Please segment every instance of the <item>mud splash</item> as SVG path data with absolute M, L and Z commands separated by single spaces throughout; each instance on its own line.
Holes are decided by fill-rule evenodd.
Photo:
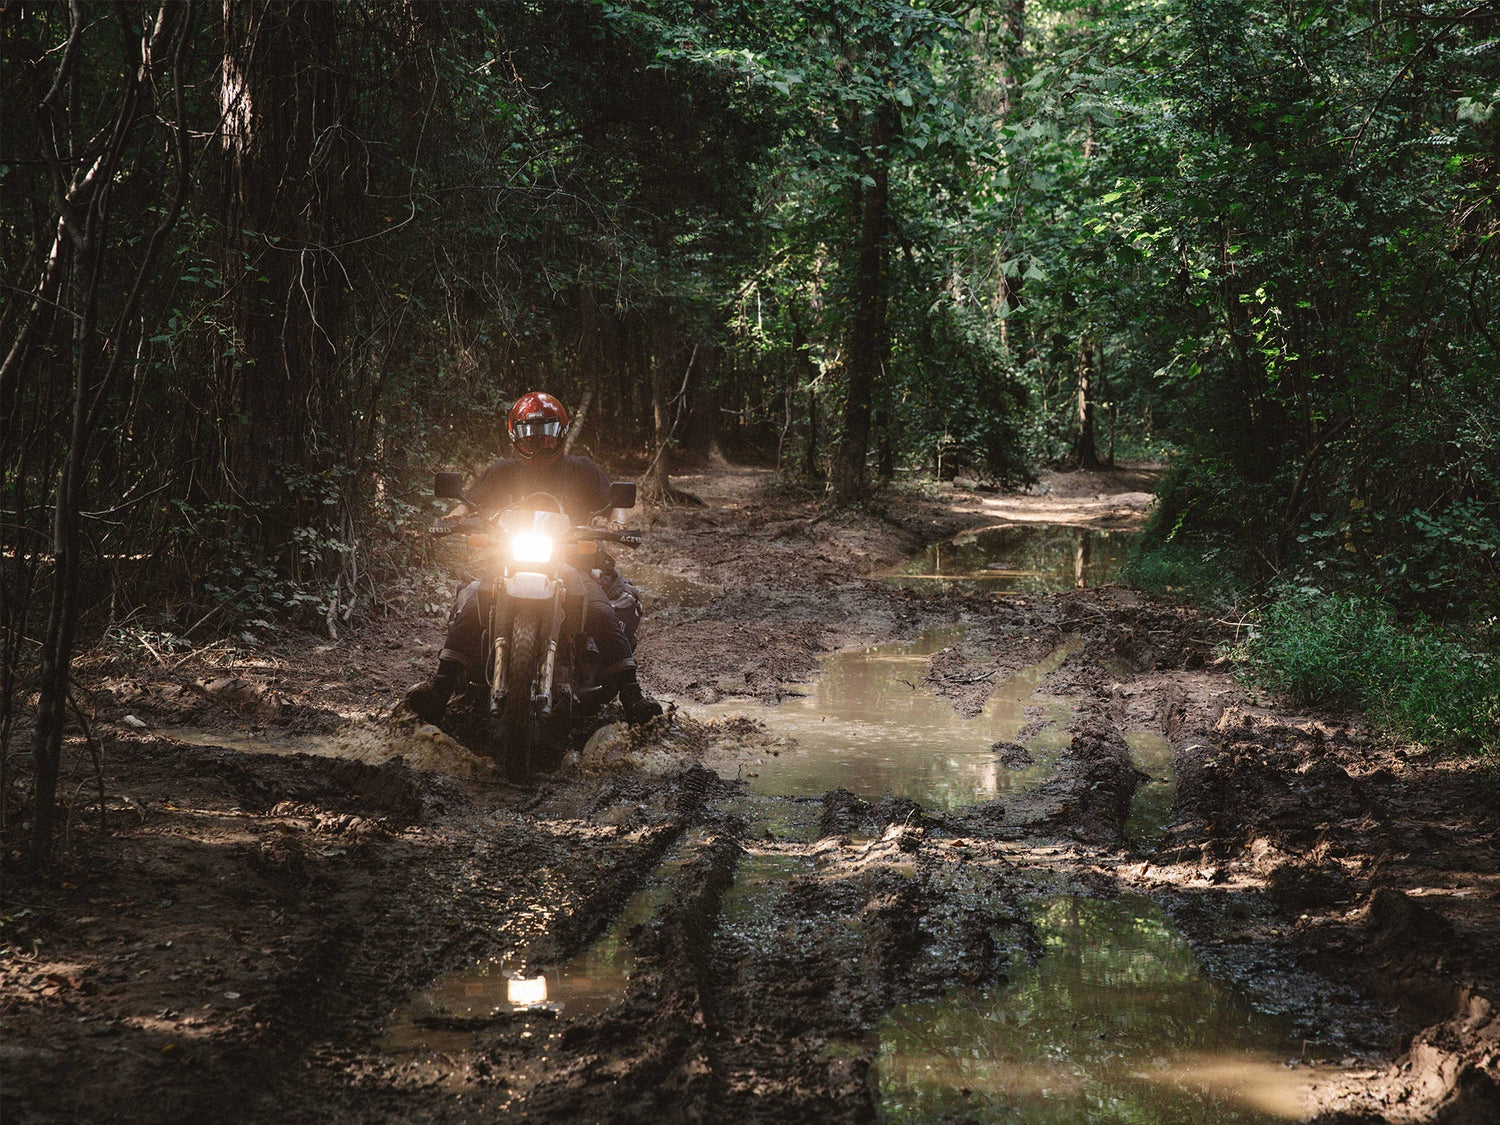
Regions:
M 1050 775 L 1069 739 L 1065 728 L 1072 700 L 1038 693 L 1041 681 L 1065 659 L 1070 649 L 1063 648 L 998 685 L 978 716 L 968 718 L 922 684 L 931 655 L 958 639 L 955 630 L 937 630 L 910 644 L 889 644 L 833 654 L 806 696 L 788 699 L 756 716 L 781 743 L 749 764 L 723 773 L 746 778 L 753 793 L 769 796 L 814 796 L 841 787 L 866 800 L 892 796 L 947 810 L 986 801 L 1034 785 Z M 746 714 L 742 700 L 690 708 L 690 714 L 707 719 Z M 1009 769 L 997 757 L 996 743 L 1024 744 L 1033 762 Z
M 305 754 L 318 757 L 347 759 L 373 765 L 401 762 L 413 768 L 428 770 L 477 781 L 496 780 L 500 777 L 496 762 L 472 752 L 435 726 L 366 721 L 352 724 L 333 734 L 317 736 L 263 735 L 257 733 L 180 727 L 163 729 L 163 733 L 184 744 L 225 748 L 243 752 L 284 755 Z
M 1300 1118 L 1315 1080 L 1329 1072 L 1297 1064 L 1303 1045 L 1278 1023 L 1205 977 L 1190 949 L 1150 899 L 1131 895 L 1108 901 L 1063 895 L 1042 902 L 1033 919 L 1045 952 L 1038 962 L 1015 973 L 1007 987 L 903 1005 L 879 1028 L 878 1083 L 883 1121 L 916 1122 L 952 1118 L 983 1123 L 1025 1121 L 1030 1124 L 1092 1122 L 1175 1123 L 1195 1120 L 1247 1125 Z
M 946 542 L 936 543 L 885 577 L 888 582 L 910 588 L 944 587 L 987 591 L 1004 594 L 1035 593 L 1098 586 L 1111 580 L 1129 553 L 1135 532 L 1042 524 L 997 527 L 964 534 Z

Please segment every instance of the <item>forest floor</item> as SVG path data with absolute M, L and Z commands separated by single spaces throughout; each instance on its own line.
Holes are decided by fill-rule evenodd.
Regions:
M 514 787 L 447 732 L 396 715 L 399 692 L 432 669 L 461 558 L 413 576 L 328 636 L 293 634 L 167 652 L 147 634 L 122 634 L 80 661 L 80 696 L 102 753 L 98 776 L 82 739 L 70 747 L 60 867 L 45 879 L 7 878 L 0 913 L 0 1109 L 6 1121 L 613 1121 L 1132 1120 L 1500 1121 L 1500 802 L 1494 772 L 1392 741 L 1349 714 L 1301 713 L 1241 683 L 1221 651 L 1239 626 L 1113 586 L 1000 596 L 975 583 L 885 581 L 891 567 L 962 530 L 1010 522 L 1126 529 L 1144 522 L 1154 470 L 1049 475 L 1027 494 L 979 494 L 936 485 L 888 493 L 862 513 L 829 511 L 756 470 L 718 464 L 673 480 L 707 503 L 660 512 L 641 551 L 621 563 L 654 598 L 641 630 L 642 679 L 675 708 L 644 730 L 581 731 L 558 771 Z M 1018 728 L 948 771 L 944 736 L 911 745 L 938 797 L 913 799 L 846 765 L 838 785 L 775 771 L 809 756 L 780 718 L 817 701 L 835 652 L 903 660 L 902 696 L 873 701 L 885 719 L 930 703 L 976 723 L 1009 692 Z M 1134 794 L 1176 776 L 1155 830 L 1139 830 Z M 1275 1029 L 1260 1056 L 1231 1054 L 1227 1025 Z M 1116 1058 L 1137 1027 L 1157 1020 L 1163 1034 L 1138 1060 Z M 1167 749 L 1144 776 L 1135 748 L 1143 732 Z M 1084 975 L 1058 994 L 1050 968 L 1067 962 Z M 1145 1007 L 1090 1006 L 1108 987 Z M 968 797 L 942 788 L 964 773 Z

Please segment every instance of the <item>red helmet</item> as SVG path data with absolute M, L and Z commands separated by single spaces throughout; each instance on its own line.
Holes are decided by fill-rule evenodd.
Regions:
M 510 439 L 518 454 L 528 460 L 537 455 L 549 460 L 560 452 L 569 426 L 569 416 L 567 410 L 557 398 L 545 392 L 528 392 L 518 399 L 509 412 L 507 427 Z

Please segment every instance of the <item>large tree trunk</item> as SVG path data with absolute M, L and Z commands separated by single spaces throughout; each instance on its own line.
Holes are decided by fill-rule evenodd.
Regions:
M 319 384 L 333 357 L 339 294 L 330 277 L 326 235 L 331 203 L 314 170 L 315 150 L 335 133 L 330 63 L 338 5 L 310 0 L 224 0 L 222 89 L 223 270 L 233 338 L 220 344 L 218 382 L 240 424 L 231 428 L 226 467 L 234 496 L 262 510 L 261 547 L 274 552 L 284 540 L 292 514 L 286 507 L 280 476 L 286 468 L 307 465 L 310 439 L 321 418 Z
M 888 357 L 890 348 L 887 318 L 886 238 L 888 222 L 888 147 L 891 133 L 889 123 L 878 115 L 871 120 L 869 154 L 865 162 L 866 176 L 861 188 L 861 222 L 854 311 L 846 347 L 848 358 L 843 433 L 834 461 L 831 484 L 835 501 L 842 504 L 862 500 L 867 490 L 866 462 L 868 449 L 873 389 Z

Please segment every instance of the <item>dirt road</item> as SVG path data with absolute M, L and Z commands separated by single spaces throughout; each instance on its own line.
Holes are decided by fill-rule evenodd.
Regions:
M 1296 714 L 1240 684 L 1218 654 L 1236 627 L 1111 586 L 1028 593 L 1029 564 L 895 582 L 884 577 L 928 544 L 999 522 L 1128 529 L 1145 517 L 1151 472 L 1051 477 L 1030 496 L 908 492 L 851 515 L 767 491 L 765 473 L 722 465 L 676 481 L 708 502 L 663 513 L 631 567 L 654 600 L 642 631 L 643 679 L 678 707 L 643 732 L 604 725 L 553 774 L 515 788 L 446 732 L 392 718 L 394 698 L 433 664 L 451 591 L 448 574 L 419 575 L 334 640 L 300 635 L 175 654 L 138 635 L 83 662 L 103 773 L 75 746 L 62 874 L 43 881 L 6 880 L 0 970 L 4 1118 L 8 1121 L 961 1121 L 1500 1121 L 1500 814 L 1493 774 L 1380 739 L 1352 716 Z M 892 735 L 857 758 L 866 731 L 883 725 Z

